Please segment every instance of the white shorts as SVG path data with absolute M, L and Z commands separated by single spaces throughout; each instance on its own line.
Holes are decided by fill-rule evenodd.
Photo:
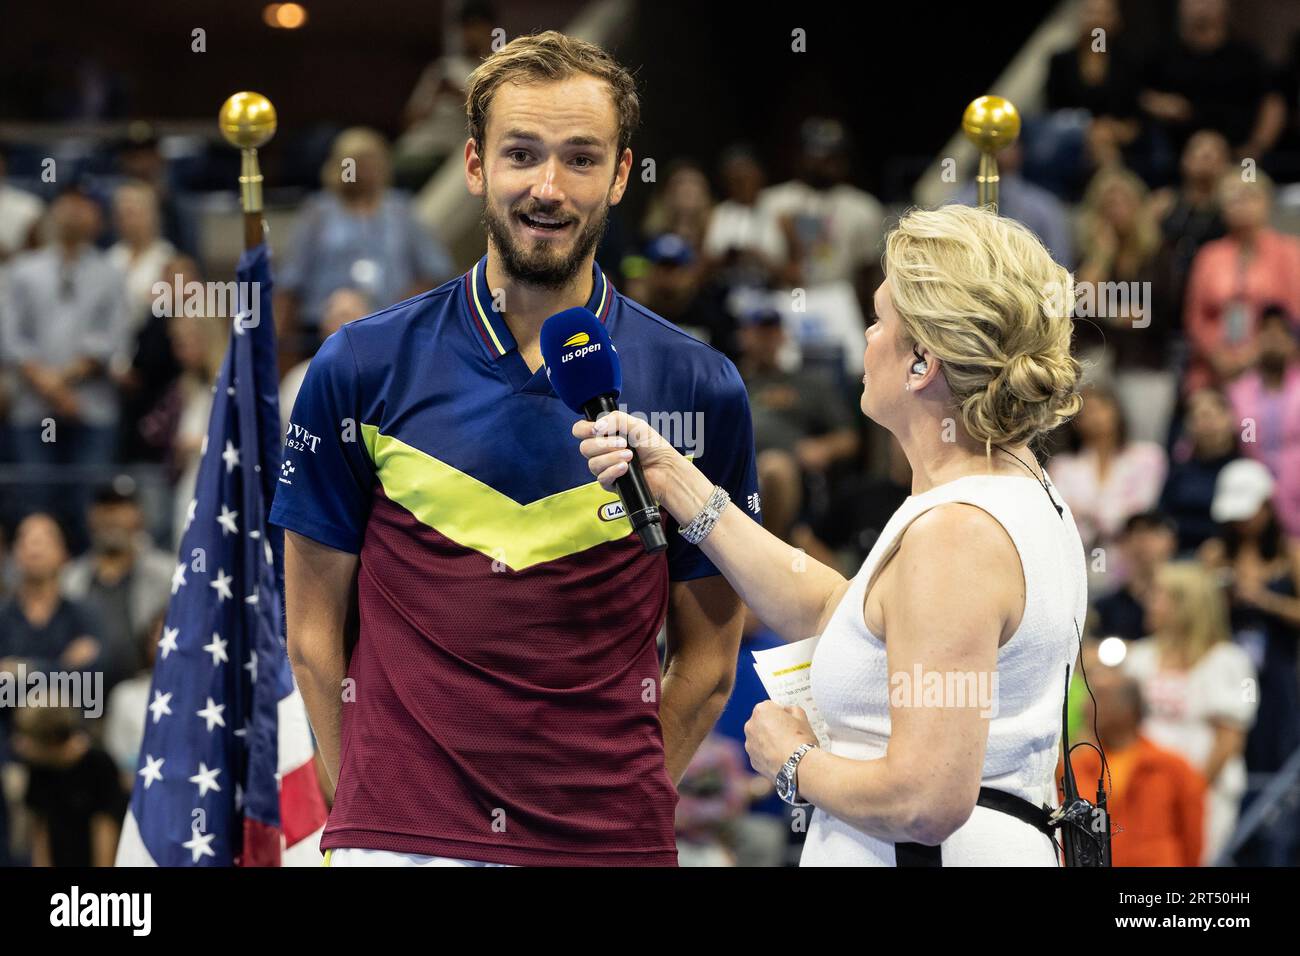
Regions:
M 347 848 L 326 850 L 322 866 L 335 867 L 503 867 L 505 864 L 369 849 Z

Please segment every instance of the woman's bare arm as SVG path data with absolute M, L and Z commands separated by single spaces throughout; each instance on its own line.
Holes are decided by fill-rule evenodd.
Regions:
M 908 528 L 894 557 L 884 614 L 890 685 L 891 732 L 886 756 L 869 761 L 851 760 L 814 749 L 803 758 L 798 771 L 799 793 L 823 810 L 882 840 L 936 845 L 966 822 L 978 798 L 989 726 L 997 706 L 997 655 L 1002 634 L 1024 613 L 1023 577 L 1016 548 L 998 522 L 986 513 L 968 505 L 947 504 L 925 513 Z M 928 700 L 915 682 L 918 667 L 924 681 L 931 674 L 941 687 L 966 688 L 966 699 Z

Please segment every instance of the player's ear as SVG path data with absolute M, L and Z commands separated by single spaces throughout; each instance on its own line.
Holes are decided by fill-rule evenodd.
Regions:
M 616 205 L 620 202 L 626 190 L 630 173 L 632 167 L 633 155 L 630 147 L 624 149 L 616 166 L 614 177 L 609 196 L 609 205 Z
M 471 137 L 466 140 L 464 151 L 464 168 L 467 187 L 470 194 L 476 197 L 482 197 L 485 193 L 485 180 L 483 174 L 483 164 L 475 139 Z

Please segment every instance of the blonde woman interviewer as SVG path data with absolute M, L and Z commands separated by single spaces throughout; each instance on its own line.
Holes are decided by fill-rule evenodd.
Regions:
M 747 724 L 747 750 L 756 769 L 779 782 L 788 799 L 816 805 L 803 854 L 803 865 L 1056 865 L 1050 837 L 1027 821 L 988 805 L 982 787 L 1036 806 L 1052 802 L 1067 668 L 1074 659 L 1087 601 L 1084 555 L 1074 520 L 1030 450 L 1030 443 L 1077 413 L 1079 364 L 1071 357 L 1071 279 L 1027 228 L 984 210 L 949 206 L 906 214 L 886 240 L 885 279 L 874 295 L 875 320 L 866 333 L 861 410 L 897 437 L 913 470 L 912 494 L 891 518 L 861 569 L 851 580 L 799 553 L 742 515 L 693 465 L 642 422 L 618 412 L 572 428 L 592 472 L 606 488 L 624 472 L 634 445 L 652 490 L 764 622 L 792 641 L 821 634 L 812 666 L 812 694 L 831 731 L 829 747 L 819 748 L 804 712 L 764 701 Z M 916 685 L 930 682 L 992 691 L 935 699 Z

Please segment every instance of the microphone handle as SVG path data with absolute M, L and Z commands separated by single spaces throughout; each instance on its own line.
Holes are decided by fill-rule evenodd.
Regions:
M 636 449 L 632 449 L 633 455 L 626 473 L 615 480 L 614 484 L 626 512 L 647 553 L 657 553 L 667 548 L 667 541 L 661 521 L 661 512 L 646 482 L 641 464 L 636 454 Z M 615 397 L 609 393 L 593 399 L 584 406 L 584 413 L 591 422 L 609 412 L 617 410 Z

